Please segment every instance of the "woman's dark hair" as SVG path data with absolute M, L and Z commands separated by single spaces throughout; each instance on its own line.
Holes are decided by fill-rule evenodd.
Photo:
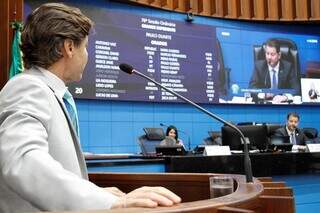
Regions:
M 173 129 L 174 131 L 175 129 L 176 137 L 175 138 L 178 142 L 178 131 L 176 127 L 172 125 L 170 125 L 169 127 L 168 125 L 166 132 L 166 136 L 168 136 L 170 131 Z
M 94 23 L 77 8 L 58 3 L 47 3 L 42 5 L 35 10 L 28 16 L 23 28 L 21 36 L 21 50 L 23 54 L 24 67 L 28 69 L 33 66 L 37 66 L 45 68 L 49 67 L 63 57 L 61 50 L 66 39 L 70 39 L 76 47 L 78 47 L 88 34 Z

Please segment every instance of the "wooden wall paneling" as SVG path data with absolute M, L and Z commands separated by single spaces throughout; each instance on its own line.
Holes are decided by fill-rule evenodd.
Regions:
M 185 12 L 191 12 L 195 14 L 198 14 L 199 8 L 199 2 L 196 0 L 187 0 L 191 3 L 189 3 L 190 5 L 190 9 L 187 11 Z
M 137 2 L 143 4 L 147 4 L 148 5 L 154 1 L 155 0 L 136 0 Z
M 267 0 L 254 0 L 254 15 L 253 19 L 260 20 L 265 20 L 267 16 Z
M 217 12 L 217 0 L 212 0 L 210 1 L 211 9 L 210 7 L 211 12 L 211 16 L 216 16 Z
M 212 8 L 211 10 L 212 6 L 212 2 L 214 1 L 210 0 L 202 0 L 202 13 L 201 11 L 200 15 L 209 16 L 210 16 L 214 13 L 212 13 Z
M 300 21 L 300 20 L 305 21 L 306 21 L 310 18 L 311 14 L 311 10 L 310 7 L 311 1 L 309 0 L 295 0 L 295 2 L 296 8 L 295 6 L 296 11 L 296 15 L 295 20 Z
M 275 21 L 280 20 L 281 14 L 281 1 L 277 0 L 269 0 L 266 2 L 268 2 L 267 6 L 268 12 L 267 20 L 273 20 Z
M 165 9 L 170 10 L 174 10 L 175 8 L 174 9 L 173 4 L 174 0 L 165 0 L 163 6 L 161 6 Z
M 232 19 L 239 18 L 237 19 L 256 20 L 283 21 L 320 21 L 320 0 L 197 0 L 130 0 L 130 2 L 139 3 L 143 5 L 148 5 L 169 10 L 172 10 L 180 12 L 192 12 L 197 15 L 232 18 Z M 23 0 L 16 0 L 21 1 Z
M 235 19 L 239 17 L 240 15 L 241 9 L 240 0 L 228 0 L 227 3 L 228 1 L 227 8 L 227 16 L 225 17 L 230 18 L 231 18 Z
M 311 21 L 315 22 L 320 20 L 320 0 L 129 0 L 129 2 L 135 3 L 139 3 L 143 5 L 148 5 L 159 8 L 181 12 L 191 12 L 197 15 L 216 17 L 222 17 L 236 19 L 255 20 L 278 21 Z M 21 1 L 23 0 L 16 0 Z
M 253 0 L 241 0 L 240 3 L 240 17 L 238 18 L 245 19 L 251 19 L 253 16 Z
M 318 0 L 311 0 L 311 16 L 310 20 L 320 20 L 320 1 Z
M 9 62 L 9 11 L 9 0 L 3 0 L 5 1 L 0 1 L 0 9 L 1 13 L 0 14 L 0 46 L 0 89 L 3 87 L 8 78 Z
M 220 17 L 222 17 L 226 16 L 228 8 L 227 4 L 228 2 L 224 0 L 216 0 L 216 12 L 215 16 Z
M 176 10 L 182 12 L 189 12 L 191 8 L 190 5 L 190 1 L 188 0 L 178 0 L 178 6 Z
M 11 27 L 10 23 L 16 20 L 17 21 L 22 21 L 23 17 L 23 0 L 1 0 L 0 3 L 0 38 L 0 90 L 4 86 L 8 79 L 8 74 L 10 66 L 11 60 L 11 49 L 13 34 L 13 30 Z
M 203 4 L 203 0 L 190 0 L 191 2 L 191 8 L 193 9 L 191 9 L 193 13 L 198 14 L 199 14 L 203 13 L 204 9 L 203 6 L 204 8 Z
M 286 21 L 292 21 L 294 20 L 296 16 L 295 11 L 296 11 L 295 6 L 296 8 L 295 1 L 296 0 L 281 0 L 281 20 Z
M 153 6 L 162 8 L 163 7 L 167 4 L 167 0 L 151 0 L 153 1 L 149 4 Z
M 217 6 L 216 1 L 217 0 L 211 0 L 211 5 L 210 3 L 211 7 L 211 15 L 216 14 L 217 9 L 216 4 Z
M 172 0 L 172 9 L 174 10 L 178 8 L 178 0 Z

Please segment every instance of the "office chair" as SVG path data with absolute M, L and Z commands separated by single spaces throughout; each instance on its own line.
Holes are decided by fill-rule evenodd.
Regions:
M 267 129 L 267 134 L 269 138 L 274 135 L 276 130 L 282 127 L 284 125 L 277 124 L 273 124 L 269 123 L 271 124 L 265 124 Z
M 280 45 L 281 59 L 289 62 L 292 63 L 294 68 L 296 72 L 296 76 L 300 79 L 300 67 L 298 53 L 297 47 L 295 43 L 291 40 L 282 38 L 273 38 L 269 40 L 277 40 L 277 41 Z M 263 45 L 254 45 L 253 49 L 254 51 L 254 63 L 258 60 L 265 60 L 265 43 L 261 44 Z
M 320 138 L 318 138 L 318 130 L 315 128 L 309 127 L 307 128 L 303 128 L 302 130 L 303 132 L 310 142 L 315 143 L 320 143 Z
M 142 154 L 146 156 L 151 155 L 155 155 L 156 153 L 156 148 L 165 137 L 165 134 L 162 128 L 159 128 L 147 127 L 142 129 L 145 131 L 145 134 L 140 136 L 138 139 L 138 141 Z

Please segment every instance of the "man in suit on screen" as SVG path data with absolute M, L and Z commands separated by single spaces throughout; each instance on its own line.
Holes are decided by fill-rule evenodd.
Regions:
M 7 83 L 0 93 L 0 213 L 51 211 L 102 209 L 129 207 L 155 207 L 159 205 L 168 206 L 179 203 L 181 199 L 173 193 L 162 187 L 143 187 L 126 194 L 114 188 L 101 188 L 88 181 L 88 176 L 85 162 L 81 151 L 79 125 L 74 101 L 66 85 L 67 83 L 80 80 L 86 64 L 88 56 L 87 50 L 88 36 L 93 24 L 89 18 L 82 14 L 80 10 L 63 4 L 48 3 L 40 6 L 29 15 L 23 28 L 21 49 L 23 53 L 23 59 L 26 70 L 13 78 Z
M 281 59 L 280 45 L 276 40 L 268 40 L 265 45 L 265 60 L 259 60 L 255 62 L 254 69 L 249 85 L 250 88 L 273 89 L 296 89 L 298 85 L 297 80 L 297 76 L 296 71 L 291 63 L 287 61 Z

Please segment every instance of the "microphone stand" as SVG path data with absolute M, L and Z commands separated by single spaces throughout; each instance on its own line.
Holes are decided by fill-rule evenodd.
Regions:
M 191 148 L 191 144 L 190 135 L 186 132 L 179 129 L 178 128 L 178 132 L 184 133 L 184 134 L 188 136 L 188 149 L 190 152 Z M 168 127 L 168 125 L 161 123 L 160 122 L 160 126 Z
M 251 161 L 249 155 L 248 147 L 247 142 L 243 134 L 236 126 L 225 120 L 210 112 L 199 105 L 195 103 L 181 95 L 170 89 L 162 85 L 153 79 L 142 73 L 136 70 L 131 66 L 126 64 L 120 64 L 119 66 L 121 70 L 129 74 L 133 73 L 152 82 L 161 88 L 176 96 L 186 102 L 190 104 L 199 110 L 211 117 L 217 120 L 235 130 L 240 136 L 243 141 L 244 147 L 244 165 L 246 180 L 247 183 L 251 182 L 252 184 L 253 180 L 252 175 Z

